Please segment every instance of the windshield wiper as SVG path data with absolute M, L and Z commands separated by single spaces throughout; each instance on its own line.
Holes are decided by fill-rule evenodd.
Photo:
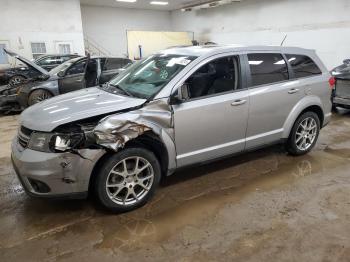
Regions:
M 118 85 L 108 84 L 108 86 L 111 86 L 119 90 L 124 94 L 128 96 L 133 97 L 133 95 L 129 92 Z

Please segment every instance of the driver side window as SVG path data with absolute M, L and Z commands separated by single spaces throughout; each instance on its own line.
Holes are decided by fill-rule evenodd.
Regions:
M 66 75 L 71 75 L 80 74 L 84 73 L 85 69 L 86 60 L 82 61 L 81 61 L 73 65 L 66 71 Z
M 188 91 L 189 99 L 191 99 L 208 96 L 216 94 L 224 93 L 240 89 L 239 59 L 238 56 L 228 56 L 230 57 L 219 58 L 211 61 L 201 67 L 193 74 L 187 79 L 186 83 L 188 87 Z

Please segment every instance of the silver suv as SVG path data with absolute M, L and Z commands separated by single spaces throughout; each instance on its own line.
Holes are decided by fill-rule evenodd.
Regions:
M 13 166 L 23 186 L 29 195 L 45 197 L 83 197 L 92 191 L 103 205 L 112 211 L 127 211 L 144 205 L 153 194 L 162 176 L 173 174 L 176 169 L 225 157 L 274 143 L 284 142 L 290 155 L 301 155 L 310 151 L 316 143 L 320 129 L 330 121 L 332 83 L 331 76 L 314 51 L 299 48 L 279 47 L 198 46 L 168 49 L 136 63 L 105 85 L 81 90 L 56 97 L 30 107 L 22 113 L 18 135 L 13 141 L 12 150 Z

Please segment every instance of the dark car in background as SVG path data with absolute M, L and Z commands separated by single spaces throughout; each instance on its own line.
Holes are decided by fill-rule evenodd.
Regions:
M 350 109 L 350 59 L 343 60 L 343 64 L 333 69 L 331 73 L 336 80 L 335 88 L 333 92 L 332 97 L 333 107 L 341 107 Z
M 9 85 L 13 86 L 17 85 L 26 80 L 35 78 L 41 74 L 34 68 L 30 67 L 26 65 L 17 66 L 1 70 L 0 71 L 0 85 L 5 85 L 9 84 Z M 49 55 L 44 55 L 40 56 L 32 62 L 38 65 L 42 68 L 48 71 L 69 60 L 80 56 L 76 54 L 51 54 Z M 12 56 L 12 52 L 8 51 L 9 50 L 4 50 L 6 53 L 9 52 L 11 53 L 10 56 Z
M 133 62 L 129 59 L 125 58 L 103 57 L 91 57 L 80 57 L 72 59 L 62 64 L 48 72 L 43 72 L 41 80 L 22 84 L 17 91 L 17 99 L 22 109 L 52 97 L 84 88 L 91 87 L 103 84 L 107 82 L 120 73 L 127 66 Z
M 129 59 L 125 58 L 107 57 L 77 57 L 67 61 L 51 70 L 49 72 L 35 63 L 13 52 L 6 50 L 9 55 L 14 57 L 24 64 L 33 71 L 35 71 L 36 76 L 16 86 L 0 86 L 0 111 L 20 111 L 29 106 L 57 95 L 66 93 L 88 87 L 104 84 L 117 75 L 133 62 Z

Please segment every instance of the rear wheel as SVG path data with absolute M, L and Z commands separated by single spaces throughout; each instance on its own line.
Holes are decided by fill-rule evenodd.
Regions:
M 152 152 L 142 148 L 125 148 L 108 159 L 103 164 L 101 169 L 98 173 L 95 182 L 95 193 L 102 205 L 109 210 L 116 212 L 124 212 L 132 210 L 142 206 L 150 199 L 159 183 L 161 174 L 159 162 Z
M 320 122 L 319 118 L 317 114 L 313 112 L 306 112 L 299 117 L 294 124 L 286 145 L 286 148 L 289 153 L 293 155 L 302 155 L 308 153 L 315 145 L 317 141 L 319 135 L 320 127 Z
M 12 76 L 9 80 L 9 85 L 12 86 L 16 86 L 24 82 L 26 78 L 22 76 L 16 75 L 17 76 Z
M 45 100 L 48 99 L 52 97 L 52 95 L 49 91 L 42 89 L 37 89 L 39 90 L 34 90 L 29 96 L 28 101 L 28 105 L 30 106 Z

